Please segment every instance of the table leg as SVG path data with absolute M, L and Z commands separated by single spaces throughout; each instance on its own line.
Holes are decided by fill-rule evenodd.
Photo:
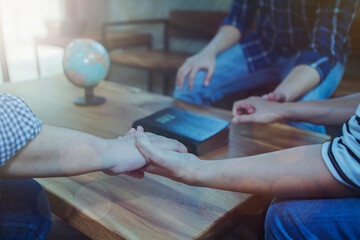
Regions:
M 150 92 L 154 91 L 153 90 L 153 83 L 154 73 L 152 71 L 148 71 L 148 83 L 147 90 Z
M 34 49 L 35 55 L 36 68 L 39 79 L 41 76 L 41 72 L 40 67 L 39 56 L 38 49 L 39 51 L 38 46 L 39 46 L 36 41 L 35 39 Z

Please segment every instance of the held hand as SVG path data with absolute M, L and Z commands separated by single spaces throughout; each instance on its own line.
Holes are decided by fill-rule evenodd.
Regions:
M 251 97 L 246 99 L 235 102 L 233 106 L 233 117 L 232 122 L 238 124 L 251 122 L 265 124 L 270 123 L 284 119 L 286 119 L 286 115 L 288 111 L 286 107 L 285 103 L 272 102 L 260 97 Z
M 286 102 L 287 100 L 287 98 L 285 94 L 280 92 L 270 92 L 270 93 L 263 95 L 262 98 L 269 101 L 276 102 Z
M 203 70 L 207 71 L 207 73 L 204 81 L 204 85 L 207 86 L 210 84 L 210 81 L 214 72 L 216 63 L 215 58 L 217 57 L 213 54 L 209 53 L 200 53 L 188 58 L 185 62 L 179 69 L 177 73 L 176 80 L 176 85 L 178 85 L 180 89 L 180 90 L 184 88 L 183 87 L 186 77 L 188 77 L 188 81 L 189 89 L 193 91 L 194 79 L 195 77 L 198 72 L 198 71 Z
M 124 137 L 120 137 L 114 140 L 108 140 L 110 146 L 104 158 L 103 158 L 111 163 L 110 166 L 103 172 L 109 175 L 116 175 L 126 173 L 132 177 L 141 178 L 144 176 L 143 171 L 136 171 L 143 167 L 148 163 L 141 153 L 139 151 L 136 146 L 136 137 L 135 133 L 144 131 L 142 127 L 138 127 L 137 129 L 131 129 Z M 150 133 L 144 133 L 157 148 L 168 151 L 187 152 L 186 147 L 177 141 L 160 136 Z
M 193 177 L 197 167 L 201 160 L 198 159 L 195 155 L 191 154 L 172 151 L 164 150 L 159 149 L 156 145 L 153 144 L 146 134 L 140 132 L 136 133 L 137 137 L 137 141 L 136 145 L 139 150 L 150 164 L 144 170 L 147 172 L 169 178 L 173 180 L 186 183 L 191 184 Z

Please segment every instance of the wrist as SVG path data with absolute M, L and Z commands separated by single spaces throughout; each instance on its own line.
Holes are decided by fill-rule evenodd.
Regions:
M 112 149 L 114 149 L 114 146 L 113 146 L 115 143 L 114 139 L 105 139 L 99 138 L 98 142 L 97 147 L 98 154 L 100 158 L 100 163 L 98 171 L 103 171 L 111 168 L 115 166 L 115 164 L 112 160 L 113 158 L 111 157 L 112 153 Z M 118 146 L 118 148 L 120 147 L 122 146 Z
M 287 121 L 302 121 L 303 115 L 306 111 L 304 109 L 303 103 L 301 102 L 286 102 L 282 104 L 284 109 L 283 114 L 283 118 Z
M 208 46 L 204 48 L 200 53 L 202 55 L 204 55 L 208 57 L 212 57 L 215 58 L 217 54 L 217 51 L 215 47 L 211 46 Z
M 180 175 L 181 182 L 193 186 L 201 186 L 203 181 L 203 174 L 204 168 L 206 165 L 204 160 L 200 160 L 199 158 L 195 157 L 190 159 L 188 160 L 190 160 L 186 167 L 185 167 Z

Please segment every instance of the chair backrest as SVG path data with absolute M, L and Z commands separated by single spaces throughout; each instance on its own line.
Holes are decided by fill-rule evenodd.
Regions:
M 192 39 L 209 40 L 216 34 L 218 30 L 220 25 L 226 16 L 228 12 L 220 11 L 208 11 L 186 10 L 174 10 L 170 12 L 168 31 L 168 36 L 171 37 L 188 38 Z

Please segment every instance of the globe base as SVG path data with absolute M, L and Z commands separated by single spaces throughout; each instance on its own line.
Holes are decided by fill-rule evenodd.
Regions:
M 80 106 L 91 106 L 100 105 L 106 102 L 106 99 L 104 97 L 100 97 L 96 96 L 90 99 L 86 99 L 85 97 L 81 97 L 77 98 L 74 100 L 74 104 Z

